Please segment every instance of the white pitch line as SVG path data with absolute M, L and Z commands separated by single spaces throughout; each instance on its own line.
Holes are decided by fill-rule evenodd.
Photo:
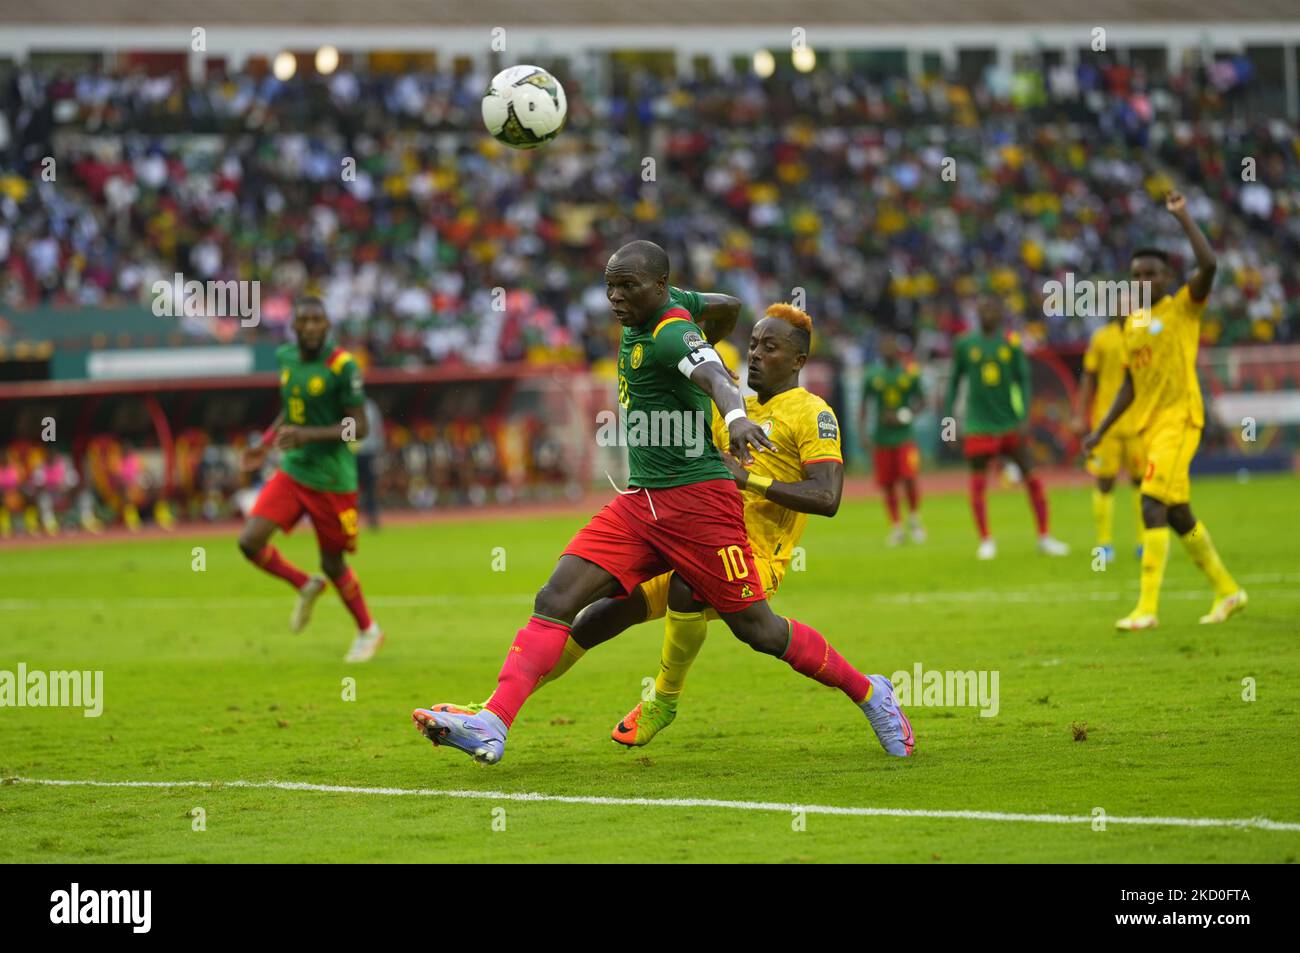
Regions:
M 484 791 L 366 787 L 271 781 L 260 782 L 240 780 L 221 782 L 189 781 L 113 781 L 15 778 L 9 782 L 61 787 L 143 788 L 147 789 L 204 788 L 219 790 L 226 788 L 260 789 L 388 796 L 411 796 L 537 803 L 554 803 L 602 806 L 695 808 L 789 813 L 796 812 L 825 815 L 969 820 L 1015 823 L 1075 824 L 1092 825 L 1097 819 L 1090 815 L 1030 814 L 967 810 L 935 810 L 859 807 L 686 798 L 682 799 L 626 798 L 599 796 L 572 796 Z M 1262 817 L 1239 819 L 1160 817 L 1127 817 L 1106 815 L 1105 823 L 1122 825 L 1252 829 L 1275 831 L 1300 832 L 1300 823 L 1275 821 Z

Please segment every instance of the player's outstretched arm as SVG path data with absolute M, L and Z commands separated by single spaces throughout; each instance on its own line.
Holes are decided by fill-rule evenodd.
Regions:
M 1203 232 L 1192 219 L 1186 205 L 1186 198 L 1179 192 L 1171 191 L 1166 199 L 1166 207 L 1179 223 L 1192 246 L 1197 264 L 1197 269 L 1188 283 L 1188 288 L 1192 298 L 1198 302 L 1204 301 L 1209 295 L 1217 268 L 1217 258 Z
M 796 482 L 775 481 L 758 474 L 753 474 L 743 468 L 730 453 L 723 453 L 723 461 L 731 472 L 739 488 L 753 490 L 768 499 L 793 511 L 829 517 L 835 516 L 842 498 L 843 484 L 843 462 L 831 460 L 807 463 L 804 469 L 806 479 Z
M 1082 449 L 1086 452 L 1090 452 L 1101 440 L 1104 435 L 1119 417 L 1126 411 L 1133 401 L 1135 392 L 1131 374 L 1126 370 L 1124 381 L 1110 408 L 1105 416 L 1092 432 L 1085 437 L 1082 443 Z
M 1096 372 L 1085 370 L 1081 376 L 1074 415 L 1073 428 L 1077 433 L 1087 433 L 1087 414 L 1096 390 L 1097 376 Z
M 701 293 L 699 297 L 703 305 L 703 309 L 698 318 L 698 322 L 705 335 L 706 340 L 711 344 L 715 344 L 731 335 L 737 323 L 742 303 L 735 296 L 719 293 Z
M 704 360 L 690 374 L 689 380 L 708 394 L 722 415 L 728 429 L 729 445 L 743 465 L 752 462 L 750 448 L 760 451 L 776 449 L 758 424 L 748 418 L 739 389 L 721 360 Z

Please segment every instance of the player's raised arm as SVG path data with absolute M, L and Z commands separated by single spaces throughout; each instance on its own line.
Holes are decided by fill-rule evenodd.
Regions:
M 741 303 L 738 299 L 730 295 L 719 293 L 702 293 L 698 295 L 703 309 L 697 316 L 697 322 L 705 334 L 705 339 L 712 345 L 729 337 L 735 328 L 740 313 Z
M 1197 269 L 1187 284 L 1191 297 L 1198 302 L 1203 302 L 1209 295 L 1217 268 L 1217 258 L 1204 234 L 1192 219 L 1187 209 L 1186 198 L 1179 192 L 1171 191 L 1166 199 L 1166 207 L 1179 223 L 1192 246 L 1197 264 Z
M 1097 446 L 1105 434 L 1114 423 L 1128 408 L 1133 402 L 1135 392 L 1131 374 L 1126 370 L 1124 380 L 1111 407 L 1103 419 L 1097 425 L 1094 430 L 1083 439 L 1082 448 L 1085 452 L 1089 452 Z
M 796 512 L 831 517 L 835 515 L 842 499 L 844 470 L 842 461 L 832 460 L 810 462 L 804 466 L 805 479 L 797 482 L 777 481 L 748 471 L 728 452 L 722 455 L 723 462 L 731 472 L 739 489 L 759 492 L 767 499 Z

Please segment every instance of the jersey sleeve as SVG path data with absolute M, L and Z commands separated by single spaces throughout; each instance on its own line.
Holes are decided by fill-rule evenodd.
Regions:
M 1013 363 L 1018 381 L 1022 403 L 1019 415 L 1022 421 L 1028 417 L 1031 400 L 1031 374 L 1028 358 L 1018 336 L 1012 339 L 1013 353 Z
M 692 320 L 697 322 L 704 309 L 704 304 L 701 295 L 696 291 L 678 288 L 675 289 L 679 305 L 688 312 Z
M 338 379 L 340 404 L 345 407 L 355 407 L 364 404 L 365 398 L 362 375 L 355 359 L 350 353 L 344 352 L 332 358 L 331 369 Z
M 839 423 L 830 407 L 819 401 L 800 408 L 798 426 L 800 463 L 804 465 L 821 462 L 843 462 Z
M 1189 284 L 1184 284 L 1177 293 L 1174 300 L 1175 312 L 1180 319 L 1199 322 L 1208 303 L 1209 295 L 1202 301 L 1197 301 L 1192 297 Z
M 700 328 L 689 319 L 684 308 L 674 307 L 662 317 L 653 332 L 654 360 L 664 367 L 674 366 L 688 379 L 696 368 L 711 361 L 722 365 L 721 359 L 712 346 L 706 341 Z
M 959 341 L 954 347 L 952 362 L 944 408 L 944 417 L 951 416 L 954 408 L 961 377 L 965 373 L 964 358 L 966 350 Z

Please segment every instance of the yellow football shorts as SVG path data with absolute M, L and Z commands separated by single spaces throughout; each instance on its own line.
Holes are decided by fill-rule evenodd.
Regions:
M 1086 461 L 1086 470 L 1095 477 L 1110 479 L 1117 476 L 1122 465 L 1131 479 L 1140 479 L 1144 474 L 1146 467 L 1145 451 L 1142 442 L 1137 435 L 1117 435 L 1112 432 L 1106 435 Z
M 1188 503 L 1190 499 L 1190 465 L 1197 451 L 1201 437 L 1201 429 L 1187 424 L 1174 424 L 1144 434 L 1146 465 L 1139 492 L 1170 506 Z
M 668 572 L 644 582 L 640 586 L 647 604 L 648 610 L 646 621 L 650 621 L 663 618 L 666 614 L 670 580 L 672 573 Z M 781 563 L 779 572 L 774 563 L 763 557 L 755 556 L 755 562 L 766 593 L 769 598 L 775 593 L 781 580 L 785 565 Z M 718 615 L 711 607 L 706 612 L 706 618 L 712 620 L 718 619 Z

